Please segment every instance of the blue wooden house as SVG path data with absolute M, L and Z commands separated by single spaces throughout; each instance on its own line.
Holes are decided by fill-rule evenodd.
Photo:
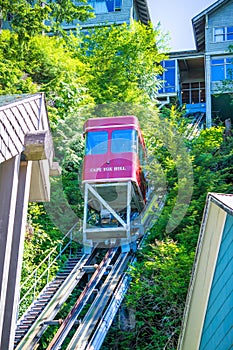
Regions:
M 180 350 L 228 350 L 233 349 L 233 194 L 223 194 L 209 193 L 207 197 L 197 248 L 195 261 L 185 308 L 183 323 L 178 348 Z
M 147 25 L 150 20 L 149 8 L 148 7 L 147 0 L 88 0 L 87 2 L 93 9 L 94 14 L 94 18 L 89 18 L 84 22 L 80 22 L 77 20 L 69 24 L 64 24 L 63 27 L 66 30 L 75 30 L 77 25 L 80 24 L 83 30 L 91 28 L 115 24 L 118 25 L 125 23 L 129 24 L 133 20 L 139 21 Z
M 193 18 L 192 23 L 196 49 L 192 50 L 174 52 L 170 52 L 169 59 L 163 63 L 165 70 L 163 74 L 164 83 L 159 92 L 158 98 L 161 104 L 165 105 L 170 103 L 174 100 L 178 100 L 179 103 L 186 106 L 186 113 L 191 117 L 199 117 L 202 115 L 206 120 L 206 124 L 209 128 L 215 119 L 222 119 L 231 118 L 233 123 L 231 101 L 232 84 L 225 84 L 232 81 L 233 63 L 233 53 L 230 48 L 233 44 L 233 0 L 218 0 Z

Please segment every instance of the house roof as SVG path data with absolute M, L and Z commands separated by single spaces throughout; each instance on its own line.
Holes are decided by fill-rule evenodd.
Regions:
M 211 193 L 210 201 L 211 199 L 211 201 L 216 203 L 220 207 L 230 214 L 233 215 L 233 194 L 223 194 Z
M 193 27 L 195 40 L 197 49 L 199 51 L 204 51 L 205 47 L 205 28 L 206 16 L 212 13 L 222 6 L 223 5 L 227 4 L 227 3 L 232 0 L 218 0 L 213 4 L 200 13 L 192 19 L 192 23 Z
M 24 162 L 26 145 L 26 138 L 31 135 L 35 136 L 37 143 L 30 145 L 29 141 L 28 147 L 35 151 L 43 149 L 43 140 L 39 139 L 43 132 L 50 135 L 50 129 L 45 100 L 43 93 L 37 93 L 33 94 L 11 95 L 0 95 L 0 127 L 1 131 L 0 136 L 0 164 L 14 157 L 21 154 L 21 160 Z M 53 148 L 52 141 L 50 140 L 45 144 L 46 148 L 48 144 L 50 145 L 48 157 L 43 154 L 40 159 L 25 159 L 32 161 L 32 171 L 30 193 L 30 201 L 49 201 L 49 172 L 53 170 Z
M 139 19 L 142 23 L 147 24 L 148 24 L 149 21 L 151 21 L 150 14 L 149 15 L 149 10 L 147 2 L 147 0 L 135 0 L 135 3 L 138 11 Z
M 199 349 L 205 320 L 207 313 L 207 308 L 210 296 L 213 281 L 216 270 L 220 248 L 224 239 L 223 235 L 228 216 L 232 218 L 233 214 L 233 194 L 227 194 L 209 193 L 206 200 L 206 204 L 204 212 L 197 246 L 195 259 L 185 308 L 182 327 L 178 346 L 178 350 L 194 350 Z M 231 259 L 231 256 L 227 256 L 226 259 Z

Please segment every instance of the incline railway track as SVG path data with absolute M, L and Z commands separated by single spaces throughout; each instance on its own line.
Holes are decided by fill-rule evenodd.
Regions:
M 36 349 L 43 334 L 49 325 L 60 324 L 60 326 L 51 342 L 47 345 L 47 350 L 61 349 L 65 341 L 65 348 L 69 350 L 77 349 L 96 350 L 100 348 L 127 291 L 128 290 L 130 278 L 127 272 L 128 266 L 133 263 L 135 256 L 135 251 L 122 252 L 121 247 L 113 247 L 109 249 L 95 247 L 90 254 L 84 254 L 78 259 L 73 258 L 68 260 L 66 268 L 57 274 L 56 278 L 45 287 L 33 303 L 18 322 L 16 331 L 15 344 L 15 350 L 29 350 Z M 153 190 L 152 194 L 148 201 L 147 206 L 140 219 L 137 225 L 149 228 L 154 221 L 164 205 L 165 197 L 153 195 Z M 81 290 L 76 302 L 63 320 L 56 320 L 55 318 L 59 313 L 68 298 L 77 287 Z M 142 243 L 144 236 L 140 236 L 136 242 L 136 251 Z M 71 341 L 67 344 L 69 338 Z
M 99 349 L 102 344 L 106 334 L 121 303 L 127 289 L 121 290 L 120 287 L 122 283 L 124 273 L 130 261 L 132 261 L 132 254 L 128 253 L 121 253 L 118 258 L 100 289 L 96 297 L 88 311 L 82 320 L 80 324 L 67 347 L 67 350 L 80 349 Z
M 79 316 L 84 307 L 85 306 L 95 290 L 104 274 L 106 273 L 109 266 L 118 250 L 118 248 L 113 248 L 108 250 L 105 256 L 94 272 L 88 283 L 83 290 L 72 309 L 63 322 L 58 331 L 51 342 L 47 348 L 47 350 L 51 350 L 58 349 L 63 343 L 72 327 L 73 327 Z
M 54 319 L 69 296 L 77 285 L 81 282 L 84 275 L 88 273 L 89 279 L 71 310 L 62 322 L 60 327 L 47 349 L 59 349 L 67 337 L 72 328 L 77 328 L 70 344 L 67 349 L 81 349 L 89 340 L 98 327 L 98 322 L 102 322 L 102 317 L 107 307 L 111 297 L 115 291 L 132 257 L 132 253 L 121 253 L 119 246 L 108 250 L 99 265 L 95 264 L 96 256 L 103 253 L 104 249 L 94 249 L 91 254 L 84 254 L 81 258 L 75 265 L 58 289 L 55 288 L 56 280 L 61 277 L 59 272 L 54 280 L 50 284 L 50 289 L 48 293 L 48 286 L 44 288 L 38 297 L 19 321 L 17 327 L 15 341 L 15 349 L 25 349 L 23 350 L 35 349 L 41 337 L 47 328 L 49 324 L 58 323 Z M 88 303 L 90 306 L 82 320 L 78 317 Z M 49 292 L 50 299 L 46 298 Z M 79 321 L 79 326 L 77 327 L 77 321 Z

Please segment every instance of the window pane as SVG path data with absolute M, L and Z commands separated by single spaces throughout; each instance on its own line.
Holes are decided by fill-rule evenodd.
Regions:
M 226 67 L 226 79 L 231 80 L 233 79 L 233 63 L 229 64 L 227 64 Z
M 186 91 L 182 91 L 182 103 L 190 103 L 189 92 L 190 91 L 184 90 Z
M 144 149 L 140 141 L 139 144 L 139 155 L 140 165 L 142 166 L 146 164 L 146 157 Z
M 166 71 L 165 72 L 165 79 L 166 83 L 165 86 L 170 86 L 175 87 L 175 70 L 174 68 L 170 68 Z
M 192 90 L 191 93 L 191 103 L 198 103 L 200 102 L 199 97 L 199 90 Z
M 224 59 L 212 59 L 211 64 L 213 65 L 224 64 Z
M 175 60 L 167 60 L 169 61 L 164 61 L 164 67 L 167 67 L 165 68 L 170 67 L 175 67 Z
M 115 0 L 115 9 L 121 9 L 122 7 L 122 0 Z
M 107 6 L 108 12 L 114 12 L 114 0 L 106 0 L 106 4 Z
M 205 102 L 205 89 L 201 89 L 203 90 L 200 90 L 200 102 Z
M 221 28 L 214 28 L 214 41 L 217 42 L 224 41 L 224 37 L 225 29 L 224 27 L 219 27 Z
M 95 12 L 96 14 L 107 13 L 108 11 L 106 4 L 106 1 L 104 0 L 95 0 L 94 9 L 95 7 Z
M 108 133 L 105 131 L 98 131 L 94 132 L 89 132 L 87 133 L 86 142 L 86 153 L 87 155 L 94 154 L 103 154 L 107 152 L 108 144 Z
M 215 31 L 215 35 L 225 34 L 224 33 L 224 27 L 218 27 L 220 28 L 215 28 L 214 31 Z
M 227 40 L 233 40 L 233 27 L 227 27 Z
M 131 129 L 132 130 L 117 130 L 112 132 L 111 149 L 112 152 L 115 153 L 132 152 L 136 152 L 136 131 Z
M 211 80 L 214 81 L 219 81 L 224 80 L 224 66 L 222 65 L 218 65 L 216 66 L 212 66 L 211 69 Z
M 191 88 L 194 89 L 198 89 L 199 87 L 199 82 L 194 82 L 196 83 L 191 83 Z
M 185 89 L 189 89 L 189 84 L 187 83 L 183 83 L 182 86 L 182 90 Z

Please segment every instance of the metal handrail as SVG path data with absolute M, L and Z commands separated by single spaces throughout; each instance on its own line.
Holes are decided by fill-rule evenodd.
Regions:
M 49 252 L 49 253 L 40 263 L 36 268 L 27 278 L 21 286 L 21 290 L 27 284 L 29 280 L 33 278 L 35 280 L 33 284 L 27 291 L 19 301 L 19 306 L 23 301 L 30 293 L 33 289 L 33 300 L 35 299 L 36 295 L 36 287 L 38 283 L 46 274 L 47 272 L 47 282 L 48 284 L 49 280 L 50 269 L 61 256 L 66 249 L 70 246 L 73 241 L 73 237 L 72 235 L 75 228 L 77 227 L 78 223 L 76 223 L 66 234 L 63 238 L 61 242 Z M 40 268 L 48 259 L 48 265 L 46 269 L 38 276 L 38 271 Z M 51 256 L 58 248 L 60 246 L 60 250 L 58 254 L 51 263 Z M 61 249 L 63 241 L 69 236 L 69 242 Z

